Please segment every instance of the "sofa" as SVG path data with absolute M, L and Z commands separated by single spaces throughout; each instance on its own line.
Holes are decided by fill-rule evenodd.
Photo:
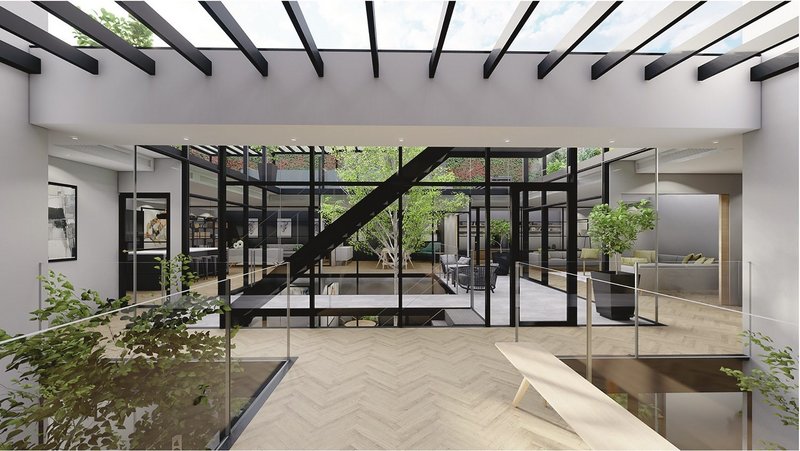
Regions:
M 688 255 L 658 254 L 658 283 L 656 287 L 656 265 L 652 257 L 656 251 L 641 251 L 638 255 L 635 250 L 629 261 L 623 256 L 621 271 L 633 273 L 635 269 L 634 264 L 638 262 L 640 277 L 639 287 L 645 290 L 667 293 L 702 294 L 715 294 L 719 292 L 719 263 L 715 257 L 709 257 L 699 254 L 691 254 L 696 259 L 691 259 Z M 646 261 L 642 258 L 642 252 L 652 253 Z
M 578 271 L 591 270 L 598 270 L 600 266 L 602 255 L 598 249 L 586 248 L 578 251 Z M 548 253 L 548 267 L 553 268 L 562 269 L 566 268 L 567 258 L 565 250 L 550 250 Z M 542 266 L 541 251 L 529 252 L 528 261 L 531 265 Z

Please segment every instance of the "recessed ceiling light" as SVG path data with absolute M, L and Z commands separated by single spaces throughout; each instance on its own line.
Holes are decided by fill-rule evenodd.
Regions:
M 511 141 L 511 140 L 507 138 L 503 141 L 506 143 L 510 143 Z
M 719 144 L 719 141 L 715 140 L 716 141 L 712 141 L 713 144 Z
M 404 142 L 404 138 L 399 138 L 399 142 Z
M 296 138 L 291 138 L 289 139 L 293 142 L 296 142 Z
M 189 141 L 190 138 L 188 137 L 184 137 L 183 140 L 185 141 Z
M 609 140 L 610 145 L 611 144 L 615 143 L 615 140 Z
M 71 136 L 70 138 L 73 140 L 78 140 L 78 137 L 76 136 Z

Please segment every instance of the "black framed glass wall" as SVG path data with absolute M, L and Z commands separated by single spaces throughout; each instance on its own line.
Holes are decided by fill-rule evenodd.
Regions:
M 399 177 L 394 183 L 406 184 L 401 197 L 395 197 L 371 218 L 387 216 L 390 233 L 382 242 L 369 223 L 362 221 L 331 249 L 319 251 L 320 258 L 297 277 L 289 289 L 297 296 L 309 296 L 305 308 L 308 326 L 345 326 L 354 319 L 361 328 L 364 317 L 381 326 L 484 325 L 510 325 L 509 294 L 496 289 L 511 284 L 504 280 L 510 245 L 507 228 L 510 218 L 509 186 L 535 179 L 531 172 L 543 166 L 541 149 L 448 149 L 444 159 L 423 148 L 336 147 L 194 146 L 164 153 L 189 163 L 185 245 L 195 266 L 207 268 L 206 277 L 224 278 L 242 273 L 233 291 L 247 290 L 261 281 L 261 273 L 253 274 L 253 269 L 289 259 L 309 243 L 337 219 L 332 213 L 346 214 L 366 196 L 386 185 L 382 182 Z M 419 181 L 403 181 L 402 165 L 420 156 L 437 160 Z M 351 295 L 349 310 L 335 309 L 333 296 Z M 354 296 L 384 297 L 379 304 L 360 306 Z M 505 310 L 492 316 L 493 300 Z M 453 309 L 468 308 L 476 314 L 462 315 Z M 456 295 L 465 297 L 467 303 L 454 305 Z

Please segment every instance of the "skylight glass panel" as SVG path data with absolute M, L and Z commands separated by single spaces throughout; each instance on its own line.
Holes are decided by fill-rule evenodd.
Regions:
M 628 1 L 623 3 L 618 7 L 580 44 L 576 47 L 575 52 L 608 52 L 614 49 L 622 42 L 638 30 L 670 4 L 670 1 Z
M 586 1 L 559 1 L 557 2 L 540 2 L 508 50 L 515 51 L 552 51 L 562 38 L 570 31 L 592 6 L 594 2 Z
M 300 1 L 300 5 L 317 47 L 321 49 L 369 49 L 369 38 L 365 6 L 364 2 L 356 1 L 329 0 L 327 1 Z M 376 11 L 376 29 L 381 27 L 390 18 L 379 17 Z M 381 48 L 381 43 L 378 39 L 378 47 Z
M 712 2 L 707 2 L 701 6 L 682 20 L 642 48 L 639 52 L 650 52 L 665 53 L 682 44 L 732 12 L 742 5 L 744 2 L 724 1 L 714 1 Z M 707 52 L 712 49 L 708 49 L 704 51 Z
M 448 50 L 491 50 L 497 41 L 519 3 L 506 1 L 476 1 L 460 1 L 456 3 L 446 40 L 443 49 Z M 436 21 L 438 22 L 439 14 L 436 14 Z
M 197 47 L 214 47 L 223 48 L 236 47 L 233 43 L 200 4 L 196 1 L 176 0 L 149 0 L 148 4 L 190 42 Z
M 797 17 L 797 10 L 789 6 L 785 6 L 770 13 L 764 17 L 745 27 L 739 31 L 703 51 L 705 53 L 725 53 L 737 47 L 743 43 L 758 37 L 763 34 L 783 24 L 793 18 Z
M 374 2 L 378 49 L 405 50 L 429 50 L 433 48 L 435 36 L 443 5 L 442 1 L 390 1 L 385 0 Z M 362 27 L 366 30 L 366 15 L 364 11 Z M 451 40 L 451 33 L 447 34 L 447 41 Z M 364 10 L 363 3 L 359 3 Z M 349 32 L 348 29 L 341 32 Z
M 128 18 L 129 14 L 115 2 L 110 0 L 79 0 L 71 2 L 76 6 L 86 13 L 99 18 L 103 9 L 119 17 Z M 71 45 L 78 45 L 75 35 L 75 31 L 71 26 L 52 15 L 48 13 L 48 32 Z M 166 45 L 158 36 L 152 35 L 153 47 L 166 47 Z
M 302 44 L 281 2 L 277 1 L 242 1 L 236 0 L 223 2 L 229 11 L 256 46 L 260 48 L 287 48 L 298 49 L 302 48 Z M 312 26 L 311 32 L 316 41 L 317 36 Z M 302 7 L 305 15 L 305 8 Z

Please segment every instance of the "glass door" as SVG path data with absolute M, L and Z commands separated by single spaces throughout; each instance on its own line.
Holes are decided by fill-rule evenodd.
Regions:
M 162 290 L 160 272 L 157 268 L 158 264 L 157 258 L 170 260 L 170 200 L 169 193 L 140 193 L 135 200 L 132 193 L 121 193 L 119 203 L 119 228 L 120 296 L 130 295 L 131 302 L 136 303 L 161 296 Z

